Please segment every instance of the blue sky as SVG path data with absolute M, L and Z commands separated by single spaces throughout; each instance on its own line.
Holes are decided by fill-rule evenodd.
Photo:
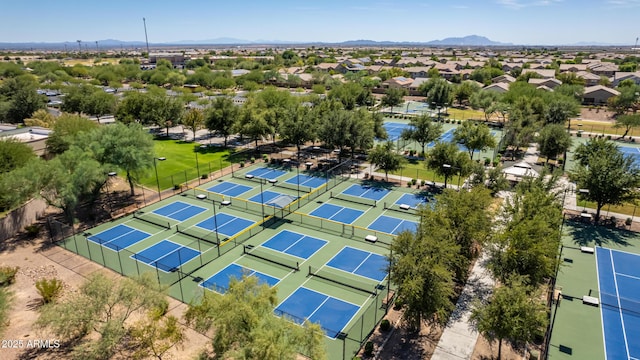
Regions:
M 0 24 L 0 42 L 59 42 L 81 40 L 87 42 L 104 39 L 133 40 L 144 41 L 142 17 L 146 17 L 150 43 L 155 43 L 185 40 L 201 40 L 228 37 L 246 40 L 318 41 L 331 42 L 360 39 L 402 41 L 424 41 L 475 34 L 485 36 L 495 41 L 536 45 L 570 44 L 583 41 L 633 44 L 640 33 L 640 0 L 407 0 L 403 1 L 381 0 L 259 0 L 254 1 L 240 0 L 231 1 L 211 0 L 127 0 L 84 1 L 72 0 L 52 1 L 33 0 L 29 1 L 6 1 L 2 6 L 2 20 Z

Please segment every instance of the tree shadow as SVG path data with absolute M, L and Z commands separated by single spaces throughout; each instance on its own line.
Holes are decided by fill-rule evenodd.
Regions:
M 639 238 L 637 233 L 632 232 L 628 230 L 617 228 L 613 228 L 595 224 L 580 222 L 572 220 L 568 220 L 566 224 L 569 228 L 568 232 L 573 238 L 573 243 L 578 246 L 591 246 L 595 245 L 599 246 L 603 246 L 607 245 L 612 246 L 632 246 L 638 243 Z
M 470 277 L 458 298 L 455 309 L 451 314 L 449 318 L 449 322 L 457 321 L 463 318 L 464 314 L 472 310 L 476 299 L 488 299 L 489 296 L 492 290 L 492 286 L 483 280 L 484 274 L 480 275 L 474 275 Z

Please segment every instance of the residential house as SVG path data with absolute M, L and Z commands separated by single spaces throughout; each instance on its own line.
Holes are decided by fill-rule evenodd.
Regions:
M 577 77 L 581 78 L 585 80 L 585 86 L 587 87 L 591 86 L 598 85 L 599 82 L 601 77 L 600 76 L 587 71 L 579 71 L 575 73 Z
M 413 79 L 400 76 L 401 77 L 396 77 L 389 79 L 386 80 L 381 83 L 381 87 L 384 89 L 393 88 L 400 88 L 409 89 L 409 87 L 414 81 Z
M 340 66 L 339 64 L 335 63 L 321 63 L 315 66 L 315 68 L 319 71 L 328 72 L 333 70 L 333 71 L 337 70 L 335 69 Z
M 492 83 L 512 83 L 516 81 L 516 80 L 517 79 L 512 76 L 507 74 L 503 74 L 503 75 L 498 76 L 491 79 Z
M 424 95 L 420 93 L 419 89 L 420 85 L 430 80 L 426 77 L 418 77 L 416 78 L 415 78 L 411 85 L 409 87 L 409 94 L 412 95 L 417 96 L 421 96 Z
M 510 83 L 504 83 L 500 82 L 502 83 L 495 83 L 482 88 L 483 91 L 494 91 L 500 93 L 504 93 L 508 91 Z
M 587 64 L 560 64 L 559 68 L 560 72 L 565 72 L 567 71 L 576 73 L 580 71 L 587 71 Z
M 599 105 L 606 104 L 609 98 L 620 95 L 620 92 L 614 89 L 609 88 L 602 85 L 596 85 L 589 87 L 585 88 L 583 96 L 583 103 L 589 105 Z
M 526 74 L 532 72 L 537 74 L 543 78 L 555 78 L 555 70 L 553 69 L 535 69 L 529 68 L 531 69 L 523 69 L 522 74 Z
M 593 73 L 600 76 L 613 77 L 619 69 L 618 65 L 610 62 L 602 62 L 598 63 L 593 63 L 588 65 L 588 69 Z
M 410 78 L 424 78 L 428 77 L 428 73 L 431 68 L 432 67 L 421 66 L 419 67 L 405 67 L 403 70 L 409 73 Z
M 561 81 L 554 78 L 550 78 L 540 79 L 533 78 L 529 79 L 528 83 L 534 85 L 538 87 L 540 86 L 544 86 L 550 89 L 553 89 L 558 86 L 562 84 L 562 82 Z
M 612 80 L 612 85 L 613 87 L 617 87 L 622 81 L 628 80 L 632 80 L 635 84 L 640 85 L 640 71 L 636 71 L 638 72 L 616 72 L 613 77 Z

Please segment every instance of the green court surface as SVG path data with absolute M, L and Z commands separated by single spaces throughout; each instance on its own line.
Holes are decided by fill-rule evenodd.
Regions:
M 549 344 L 549 359 L 604 359 L 605 357 L 601 311 L 599 307 L 583 304 L 582 297 L 588 295 L 599 297 L 598 292 L 599 286 L 595 254 L 582 252 L 580 248 L 600 246 L 606 248 L 617 249 L 632 253 L 640 254 L 640 235 L 621 229 L 611 229 L 606 227 L 570 221 L 566 221 L 562 241 L 563 245 L 556 285 L 556 289 L 562 290 L 562 298 L 560 302 L 552 304 L 551 311 L 552 332 Z
M 351 359 L 385 313 L 390 287 L 387 265 L 389 245 L 401 230 L 416 228 L 418 220 L 416 209 L 430 194 L 414 194 L 411 189 L 393 187 L 383 183 L 361 181 L 340 175 L 338 171 L 327 174 L 304 172 L 294 168 L 267 168 L 256 164 L 219 179 L 212 180 L 139 210 L 134 214 L 99 226 L 66 239 L 60 245 L 129 277 L 154 270 L 160 283 L 168 286 L 169 295 L 186 303 L 196 301 L 206 291 L 224 293 L 230 277 L 248 274 L 256 276 L 260 281 L 277 287 L 279 303 L 274 312 L 299 323 L 305 318 L 319 322 L 325 331 L 329 359 Z

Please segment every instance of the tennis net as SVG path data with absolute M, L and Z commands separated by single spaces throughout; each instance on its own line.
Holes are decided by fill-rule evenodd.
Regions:
M 640 314 L 640 302 L 636 299 L 632 299 L 625 297 L 620 296 L 613 294 L 604 293 L 600 292 L 599 295 L 602 306 L 611 308 L 620 309 L 632 313 L 636 314 Z M 593 292 L 598 293 L 597 290 Z
M 168 221 L 155 218 L 153 215 L 139 211 L 138 212 L 134 212 L 133 216 L 134 218 L 150 224 L 158 226 L 166 229 L 170 229 L 172 225 Z
M 359 280 L 339 274 L 337 271 L 332 271 L 327 268 L 320 268 L 315 271 L 309 265 L 309 271 L 308 276 L 313 276 L 348 288 L 366 293 L 373 296 L 377 295 L 377 292 L 379 285 L 369 284 Z
M 176 231 L 181 234 L 188 236 L 195 239 L 217 245 L 219 244 L 217 232 L 213 231 L 208 231 L 194 226 L 190 227 L 180 227 L 180 225 L 176 225 Z
M 353 196 L 342 193 L 338 193 L 330 192 L 330 197 L 333 198 L 349 202 L 363 205 L 376 207 L 377 205 L 377 201 L 375 200 L 361 197 Z
M 291 269 L 295 271 L 299 271 L 299 264 L 297 261 L 276 253 L 272 251 L 267 250 L 261 247 L 255 247 L 251 245 L 243 245 L 243 253 L 250 256 L 272 263 L 278 265 Z

